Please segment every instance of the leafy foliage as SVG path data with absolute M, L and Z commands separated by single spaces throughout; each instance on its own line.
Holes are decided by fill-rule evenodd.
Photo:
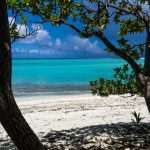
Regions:
M 122 66 L 124 67 L 119 67 L 114 69 L 115 74 L 114 75 L 115 80 L 112 80 L 101 78 L 95 81 L 91 81 L 90 84 L 91 88 L 91 92 L 93 95 L 97 95 L 95 94 L 102 96 L 109 96 L 111 94 L 121 94 L 130 93 L 132 96 L 136 94 L 141 95 L 142 95 L 142 90 L 141 92 L 140 84 L 137 80 L 135 75 L 133 71 L 129 70 L 129 68 L 128 64 L 126 64 Z

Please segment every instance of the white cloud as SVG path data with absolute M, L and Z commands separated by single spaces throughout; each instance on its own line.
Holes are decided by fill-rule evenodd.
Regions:
M 39 29 L 38 30 L 35 34 L 28 36 L 27 37 L 23 39 L 19 39 L 19 41 L 17 42 L 24 44 L 36 44 L 38 46 L 44 47 L 48 47 L 52 46 L 51 38 L 47 30 L 44 30 L 43 27 L 37 24 L 32 24 L 31 30 L 35 30 Z M 17 30 L 21 35 L 25 35 L 25 34 L 30 32 L 30 30 L 27 26 L 23 25 L 17 23 Z M 10 27 L 11 26 L 15 23 L 15 19 L 12 17 L 8 17 L 9 23 Z M 60 39 L 56 40 L 57 43 L 55 44 L 61 44 L 59 40 Z
M 59 53 L 64 51 L 64 53 L 70 52 L 73 51 L 77 53 L 81 52 L 85 52 L 92 53 L 96 54 L 101 52 L 101 50 L 99 46 L 98 41 L 95 41 L 93 42 L 88 39 L 84 38 L 81 38 L 77 36 L 72 36 L 72 35 L 67 38 L 66 39 L 64 42 L 59 38 L 55 39 L 57 40 L 52 39 L 52 38 L 47 30 L 46 30 L 41 26 L 36 24 L 32 24 L 31 29 L 32 30 L 40 29 L 36 32 L 36 33 L 23 39 L 19 39 L 18 42 L 22 44 L 31 45 L 32 43 L 32 46 L 39 47 L 37 48 L 41 50 L 29 50 L 28 53 L 32 53 L 39 54 L 37 53 L 51 54 L 53 50 L 54 51 Z M 29 28 L 28 28 L 24 25 L 17 24 L 17 29 L 19 30 L 20 34 L 26 34 L 26 32 L 29 32 Z M 9 23 L 13 24 L 15 20 L 11 17 L 9 17 Z M 25 50 L 21 50 L 17 51 L 16 49 L 16 52 L 20 52 L 22 53 L 27 51 Z
M 75 45 L 73 49 L 75 50 L 79 50 L 79 47 Z
M 29 51 L 25 49 L 16 48 L 14 51 L 14 48 L 12 52 L 15 53 L 13 52 L 18 53 L 28 53 Z
M 15 21 L 16 20 L 12 18 L 14 17 L 8 17 L 9 25 L 12 25 Z
M 61 40 L 58 38 L 57 38 L 55 42 L 56 47 L 57 46 L 61 46 L 62 44 Z
M 25 34 L 29 33 L 29 28 L 27 26 L 23 25 L 17 24 L 17 29 L 19 32 L 19 34 L 23 35 L 27 35 Z
M 27 26 L 23 25 L 17 24 L 17 29 L 16 30 L 20 33 L 18 34 L 25 35 L 27 33 L 29 33 L 29 28 Z M 8 19 L 10 27 L 12 27 L 13 24 L 16 23 L 14 18 L 12 17 L 8 17 Z
M 32 24 L 32 29 L 36 30 L 39 29 L 43 29 L 43 27 L 41 25 L 37 24 Z
M 102 53 L 102 51 L 97 40 L 95 41 L 90 41 L 90 39 L 82 38 L 75 36 L 72 35 L 65 39 L 65 41 L 63 41 L 59 38 L 53 39 L 52 38 L 47 30 L 46 30 L 41 26 L 40 26 L 33 24 L 31 28 L 32 28 L 32 30 L 40 29 L 33 35 L 29 36 L 24 39 L 21 39 L 17 41 L 20 43 L 26 45 L 27 49 L 24 48 L 18 49 L 13 50 L 14 53 L 23 55 L 24 53 L 27 55 L 38 55 L 38 56 L 42 55 L 53 56 L 57 55 L 58 57 L 70 55 L 71 57 L 74 56 L 83 56 L 84 58 L 84 55 L 91 56 L 92 56 L 93 53 L 95 57 L 96 56 L 101 53 Z M 23 35 L 24 32 L 26 32 L 26 28 L 23 26 L 22 26 L 20 31 Z M 33 48 L 30 48 L 30 45 L 32 45 Z M 18 28 L 20 28 L 20 26 L 18 23 Z M 29 44 L 29 48 L 28 46 Z
M 34 50 L 29 50 L 29 53 L 34 54 L 39 54 L 39 50 L 33 49 Z
M 45 47 L 49 47 L 53 45 L 51 41 L 51 38 L 48 32 L 49 31 L 43 30 L 45 29 L 41 29 L 39 30 L 33 35 L 29 36 L 24 39 L 20 39 L 19 42 L 25 44 L 36 44 L 38 46 Z
M 100 53 L 101 51 L 100 47 L 99 46 L 98 41 L 91 42 L 90 40 L 86 38 L 82 38 L 75 36 L 71 36 L 69 39 L 70 42 L 73 47 L 74 50 L 87 51 L 87 52 L 96 53 Z
M 55 57 L 56 56 L 61 57 L 62 55 L 64 56 L 68 56 L 68 55 L 72 56 L 76 56 L 81 54 L 84 58 L 84 55 L 88 54 L 88 56 L 92 56 L 93 53 L 95 55 L 93 56 L 98 56 L 98 54 L 102 53 L 102 50 L 100 49 L 98 41 L 95 41 L 93 42 L 88 39 L 82 38 L 75 36 L 69 36 L 65 42 L 61 41 L 62 40 L 58 38 L 53 42 L 52 43 L 52 39 L 47 31 L 42 29 L 43 30 L 39 30 L 37 34 L 33 36 L 30 40 L 29 38 L 25 39 L 25 41 L 22 41 L 22 43 L 27 44 L 34 44 L 38 46 L 41 46 L 34 49 L 32 49 L 28 48 L 28 50 L 24 49 L 16 49 L 12 52 L 19 54 L 23 54 L 23 53 L 31 55 L 38 55 L 38 56 L 42 55 Z
M 26 54 L 41 54 L 48 55 L 53 54 L 56 52 L 54 50 L 48 49 L 49 50 L 43 49 L 44 50 L 38 49 L 33 49 L 29 50 L 31 49 L 27 50 L 29 49 L 23 49 L 17 48 L 13 50 L 13 53 Z

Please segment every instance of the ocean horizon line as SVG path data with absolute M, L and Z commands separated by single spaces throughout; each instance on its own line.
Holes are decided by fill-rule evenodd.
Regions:
M 116 57 L 102 57 L 98 58 L 100 57 L 90 58 L 84 57 L 86 58 L 82 57 L 84 58 L 31 58 L 27 57 L 25 58 L 12 58 L 12 60 L 21 60 L 25 59 L 28 60 L 26 59 L 31 60 L 31 59 L 36 60 L 36 59 L 39 60 L 37 59 L 42 60 L 43 59 L 44 60 L 48 60 L 53 59 L 51 60 L 56 60 L 60 59 L 61 60 L 65 59 L 68 60 L 66 59 L 71 60 L 69 59 L 76 60 L 81 60 L 82 59 L 87 60 L 85 59 L 89 60 L 88 59 L 94 60 L 92 59 L 117 59 L 124 60 L 122 58 Z M 146 59 L 142 57 L 140 58 L 139 59 L 139 60 L 143 60 Z
M 46 60 L 52 59 L 56 60 L 59 59 L 63 59 L 61 60 L 65 59 L 69 59 L 67 60 L 72 59 L 76 60 L 77 59 L 77 60 L 80 59 L 92 59 L 90 60 L 95 59 L 122 59 L 118 57 L 101 57 L 103 58 L 11 58 L 14 60 L 18 60 L 16 59 L 20 60 L 21 59 L 21 60 L 26 59 L 30 59 L 28 60 L 33 59 L 40 59 L 38 60 L 43 59 L 48 59 Z

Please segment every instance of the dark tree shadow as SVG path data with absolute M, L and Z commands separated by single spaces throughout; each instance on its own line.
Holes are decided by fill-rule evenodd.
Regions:
M 100 125 L 89 126 L 81 128 L 71 129 L 72 130 L 52 131 L 47 134 L 48 135 L 43 136 L 41 141 L 42 141 L 44 145 L 46 145 L 49 150 L 101 150 L 106 149 L 111 150 L 124 150 L 122 149 L 139 150 L 143 149 L 146 150 L 150 150 L 150 123 L 143 123 L 139 125 L 136 125 L 132 123 L 118 123 L 114 124 L 110 124 Z M 0 143 L 1 147 L 0 150 L 5 150 L 1 148 L 3 147 L 2 146 Z M 12 149 L 12 145 L 9 143 L 11 147 L 9 148 Z

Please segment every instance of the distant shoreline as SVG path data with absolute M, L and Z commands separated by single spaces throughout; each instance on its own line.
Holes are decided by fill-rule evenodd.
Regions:
M 60 59 L 60 60 L 67 59 L 65 60 L 69 59 L 67 60 L 71 59 L 75 60 L 88 59 L 92 59 L 90 60 L 97 59 L 117 59 L 124 60 L 118 57 L 106 57 L 98 58 L 100 57 L 96 58 L 27 58 L 29 57 L 25 58 L 12 58 L 12 60 L 23 60 L 30 59 L 28 60 L 32 59 L 35 60 L 33 59 L 37 60 L 36 59 L 42 60 L 40 59 L 47 60 L 45 59 L 50 60 L 51 59 L 51 60 L 55 59 L 53 60 L 57 59 L 55 60 Z M 140 60 L 144 60 L 143 56 L 142 58 L 138 59 Z
M 121 59 L 118 57 L 114 58 L 116 57 L 112 57 L 106 58 L 105 57 L 103 58 L 13 58 L 11 59 L 18 60 L 16 59 L 20 60 L 21 59 L 21 60 L 26 59 L 49 59 L 47 60 L 52 59 L 73 59 L 75 60 L 78 59 L 76 60 L 81 59 L 79 60 L 84 59 Z
M 52 95 L 56 95 L 58 96 L 63 95 L 61 96 L 66 95 L 70 95 L 85 94 L 89 94 L 90 92 L 90 86 L 87 84 L 58 84 L 60 85 L 52 84 L 46 84 L 48 85 L 44 84 L 13 84 L 13 91 L 15 96 L 18 97 L 22 97 L 37 96 L 48 95 L 46 96 Z

